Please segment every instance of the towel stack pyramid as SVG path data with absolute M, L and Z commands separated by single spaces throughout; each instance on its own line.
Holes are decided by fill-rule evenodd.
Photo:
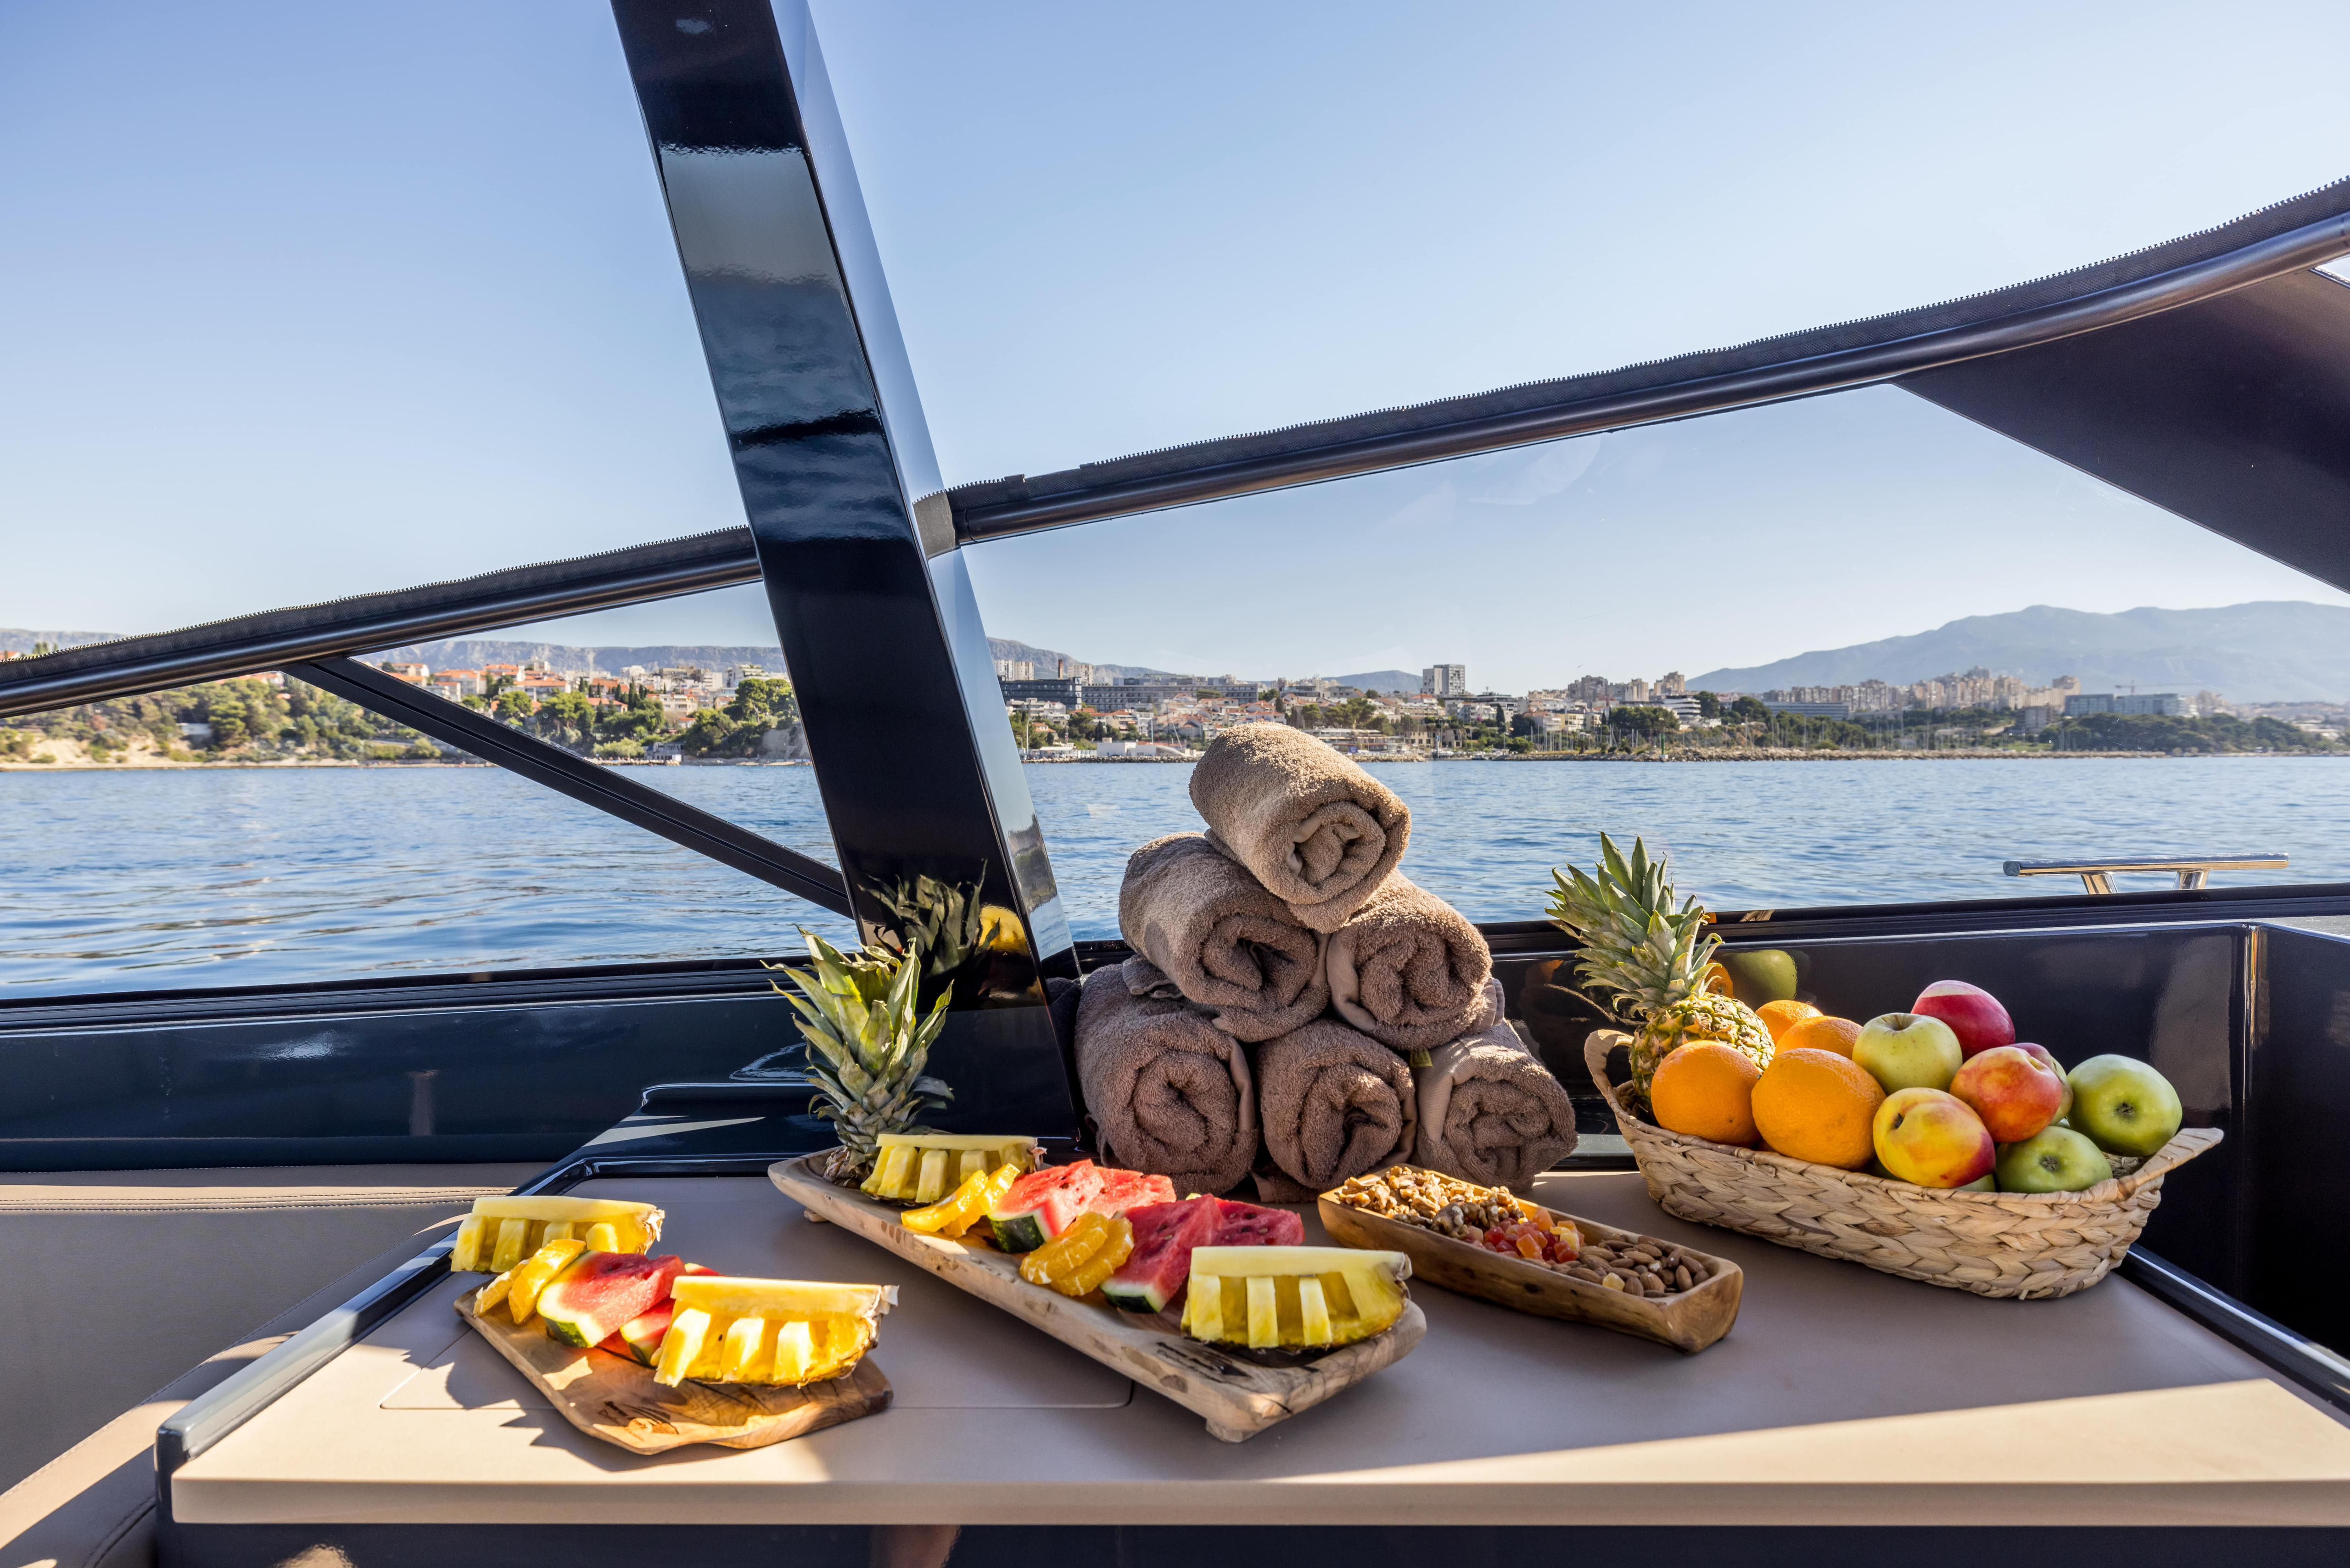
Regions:
M 1575 1121 L 1570 1098 L 1507 1023 L 1488 945 L 1470 921 L 1398 871 L 1409 837 L 1409 810 L 1388 787 L 1329 746 L 1288 726 L 1256 723 L 1219 735 L 1194 770 L 1190 791 L 1207 829 L 1146 843 L 1130 858 L 1120 897 L 1120 928 L 1136 956 L 1088 977 L 1079 1004 L 1076 1042 L 1080 1088 L 1110 1161 L 1170 1178 L 1180 1190 L 1224 1193 L 1253 1178 L 1266 1200 L 1300 1201 L 1357 1175 L 1407 1161 L 1491 1186 L 1523 1183 L 1573 1150 Z

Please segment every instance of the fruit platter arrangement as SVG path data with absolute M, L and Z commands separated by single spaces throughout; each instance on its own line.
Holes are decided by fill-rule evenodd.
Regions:
M 2093 1285 L 2124 1257 L 2158 1203 L 2164 1176 L 2221 1140 L 2218 1129 L 2185 1128 L 2178 1093 L 2150 1064 L 2120 1054 L 2096 1054 L 2066 1070 L 2053 1050 L 2019 1039 L 2012 1016 L 1991 992 L 1960 980 L 1935 981 L 1902 1011 L 1856 1022 L 1783 993 L 1748 1004 L 1696 898 L 1677 899 L 1664 863 L 1637 841 L 1628 857 L 1603 835 L 1599 866 L 1556 877 L 1551 917 L 1583 944 L 1575 972 L 1628 1026 L 1594 1031 L 1585 1042 L 1586 1060 L 1656 1199 L 1670 1213 L 1911 1278 L 1992 1296 L 2047 1299 Z M 1618 1047 L 1628 1051 L 1629 1081 L 1613 1083 L 1607 1062 Z
M 1551 1210 L 1498 1188 L 1485 1188 L 1436 1172 L 1406 1166 L 1359 1176 L 1320 1196 L 1319 1214 L 1330 1236 L 1349 1246 L 1393 1250 L 1409 1257 L 1416 1278 L 1534 1315 L 1596 1324 L 1694 1354 L 1726 1335 L 1735 1320 L 1742 1294 L 1743 1271 L 1728 1260 Z
M 1424 1336 L 1425 1318 L 1406 1290 L 1413 1262 L 1401 1251 L 1305 1245 L 1304 1220 L 1294 1212 L 1200 1195 L 1179 1197 L 1167 1178 L 1099 1166 L 1088 1159 L 1050 1166 L 1027 1138 L 910 1131 L 877 1134 L 869 1175 L 854 1189 L 840 1184 L 833 1154 L 778 1162 L 770 1179 L 812 1216 L 840 1225 L 1047 1333 L 1204 1417 L 1212 1435 L 1235 1443 L 1318 1403 L 1401 1358 Z
M 761 1447 L 880 1410 L 891 1401 L 890 1385 L 867 1356 L 896 1297 L 892 1286 L 725 1277 L 674 1256 L 650 1256 L 664 1218 L 652 1205 L 608 1199 L 525 1196 L 481 1199 L 460 1226 L 449 1262 L 452 1273 L 493 1272 L 489 1282 L 458 1298 L 457 1313 L 583 1431 L 638 1453 L 657 1453 L 694 1442 L 737 1448 Z

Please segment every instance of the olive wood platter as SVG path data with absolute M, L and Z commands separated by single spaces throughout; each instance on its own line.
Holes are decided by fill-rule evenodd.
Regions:
M 797 1388 L 747 1384 L 712 1385 L 688 1381 L 673 1388 L 656 1382 L 650 1369 L 610 1352 L 567 1347 L 548 1337 L 539 1321 L 515 1325 L 509 1314 L 494 1307 L 486 1316 L 473 1310 L 478 1290 L 457 1298 L 457 1314 L 550 1399 L 555 1408 L 581 1431 L 637 1454 L 655 1454 L 694 1443 L 744 1449 L 764 1447 L 883 1410 L 892 1402 L 891 1385 L 868 1355 L 843 1376 Z
M 1237 1351 L 1192 1340 L 1173 1327 L 1172 1313 L 1148 1316 L 1122 1312 L 1099 1301 L 1072 1299 L 1021 1279 L 1016 1259 L 978 1238 L 951 1239 L 909 1230 L 899 1220 L 906 1209 L 875 1200 L 828 1181 L 817 1170 L 821 1156 L 777 1162 L 768 1169 L 773 1184 L 811 1213 L 871 1241 L 948 1282 L 1012 1314 L 1203 1417 L 1212 1436 L 1238 1443 L 1336 1395 L 1399 1360 L 1423 1338 L 1427 1322 L 1419 1306 L 1409 1301 L 1394 1326 L 1365 1341 L 1302 1357 Z
M 1655 1298 L 1627 1294 L 1528 1261 L 1492 1252 L 1485 1248 L 1324 1197 L 1318 1199 L 1319 1218 L 1332 1238 L 1347 1246 L 1401 1251 L 1410 1258 L 1415 1278 L 1523 1312 L 1562 1320 L 1592 1324 L 1693 1354 L 1716 1343 L 1731 1330 L 1742 1303 L 1743 1274 L 1731 1261 L 1683 1246 L 1679 1251 L 1708 1265 L 1706 1277 L 1686 1291 Z M 1571 1223 L 1586 1239 L 1611 1243 L 1657 1240 L 1552 1210 L 1554 1219 Z

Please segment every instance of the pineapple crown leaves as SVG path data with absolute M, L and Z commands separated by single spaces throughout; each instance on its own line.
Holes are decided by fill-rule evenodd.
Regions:
M 952 1097 L 949 1085 L 923 1074 L 929 1050 L 941 1032 L 953 987 L 945 987 L 924 1015 L 918 1009 L 917 994 L 923 969 L 919 940 L 906 955 L 870 946 L 846 955 L 816 933 L 801 929 L 812 961 L 806 970 L 778 964 L 797 992 L 774 985 L 797 1012 L 796 1027 L 811 1046 L 809 1072 L 821 1089 L 814 1111 L 840 1124 L 844 1144 L 868 1151 L 879 1133 L 911 1129 L 925 1111 Z
M 1576 962 L 1576 974 L 1595 990 L 1613 995 L 1608 1011 L 1637 1022 L 1693 994 L 1721 940 L 1706 929 L 1710 916 L 1693 895 L 1677 903 L 1666 857 L 1650 857 L 1638 836 L 1629 857 L 1603 832 L 1599 863 L 1592 874 L 1573 866 L 1555 872 L 1548 910 L 1552 921 L 1578 940 L 1583 950 Z

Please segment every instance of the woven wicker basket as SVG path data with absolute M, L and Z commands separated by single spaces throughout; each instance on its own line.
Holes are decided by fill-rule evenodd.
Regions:
M 2085 1191 L 2042 1195 L 1941 1190 L 1674 1133 L 1638 1119 L 1627 1107 L 1628 1087 L 1609 1083 L 1607 1055 L 1630 1036 L 1603 1028 L 1586 1036 L 1585 1057 L 1657 1201 L 1670 1214 L 1908 1278 L 1989 1296 L 2035 1299 L 2064 1296 L 2095 1283 L 2125 1256 L 2158 1202 L 2164 1175 L 2221 1141 L 2218 1129 L 2185 1128 L 2133 1168 Z

